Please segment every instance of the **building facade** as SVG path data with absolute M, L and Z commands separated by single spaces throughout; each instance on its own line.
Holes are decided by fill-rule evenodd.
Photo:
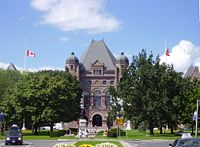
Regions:
M 76 57 L 74 53 L 71 53 L 71 57 L 67 58 L 65 68 L 66 72 L 70 73 L 77 78 L 80 82 L 81 87 L 83 91 L 82 98 L 82 102 L 85 110 L 85 114 L 88 125 L 88 129 L 96 128 L 99 129 L 107 129 L 107 117 L 110 110 L 110 103 L 111 97 L 108 90 L 110 86 L 115 86 L 119 81 L 121 77 L 121 72 L 123 68 L 127 68 L 129 64 L 129 60 L 123 53 L 116 59 L 108 48 L 103 40 L 98 41 L 92 40 L 91 44 L 85 51 L 81 57 L 80 60 Z

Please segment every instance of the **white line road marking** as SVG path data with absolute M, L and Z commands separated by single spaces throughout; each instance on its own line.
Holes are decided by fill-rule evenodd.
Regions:
M 27 146 L 25 147 L 31 147 L 32 143 L 30 142 L 26 142 Z

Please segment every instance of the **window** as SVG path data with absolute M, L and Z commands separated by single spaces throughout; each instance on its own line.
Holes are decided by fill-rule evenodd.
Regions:
M 110 81 L 110 84 L 113 85 L 114 83 L 114 81 Z
M 73 65 L 70 65 L 70 70 L 73 70 Z
M 93 74 L 96 75 L 101 75 L 102 71 L 101 73 L 101 70 L 93 70 Z
M 83 94 L 84 108 L 88 109 L 90 105 L 90 101 L 89 94 L 87 91 L 84 91 Z
M 109 92 L 106 92 L 105 97 L 106 101 L 105 99 L 105 103 L 106 109 L 110 109 L 110 97 Z
M 106 85 L 107 83 L 106 79 L 105 81 L 104 79 L 103 84 Z
M 93 99 L 93 107 L 97 109 L 100 109 L 101 107 L 101 92 L 97 90 L 97 91 L 94 92 Z
M 92 81 L 90 80 L 88 81 L 89 85 L 92 85 Z

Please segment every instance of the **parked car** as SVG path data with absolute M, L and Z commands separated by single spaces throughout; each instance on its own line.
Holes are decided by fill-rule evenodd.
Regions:
M 12 144 L 18 144 L 22 145 L 23 143 L 23 137 L 20 127 L 19 127 L 16 125 L 12 125 L 8 130 L 7 134 L 6 135 L 5 141 L 5 145 Z
M 177 139 L 172 143 L 174 144 L 169 144 L 169 147 L 200 147 L 200 138 L 191 138 L 193 137 L 189 134 L 191 133 L 183 133 L 182 136 L 182 138 Z

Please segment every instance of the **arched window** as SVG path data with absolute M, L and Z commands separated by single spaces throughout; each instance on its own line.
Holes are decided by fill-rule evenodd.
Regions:
M 101 92 L 97 90 L 97 91 L 94 92 L 93 97 L 93 105 L 95 109 L 100 109 L 101 107 Z
M 105 103 L 106 109 L 110 109 L 110 95 L 108 91 L 107 91 L 105 95 Z
M 90 104 L 90 102 L 89 93 L 87 91 L 83 91 L 83 96 L 84 108 L 88 109 Z

